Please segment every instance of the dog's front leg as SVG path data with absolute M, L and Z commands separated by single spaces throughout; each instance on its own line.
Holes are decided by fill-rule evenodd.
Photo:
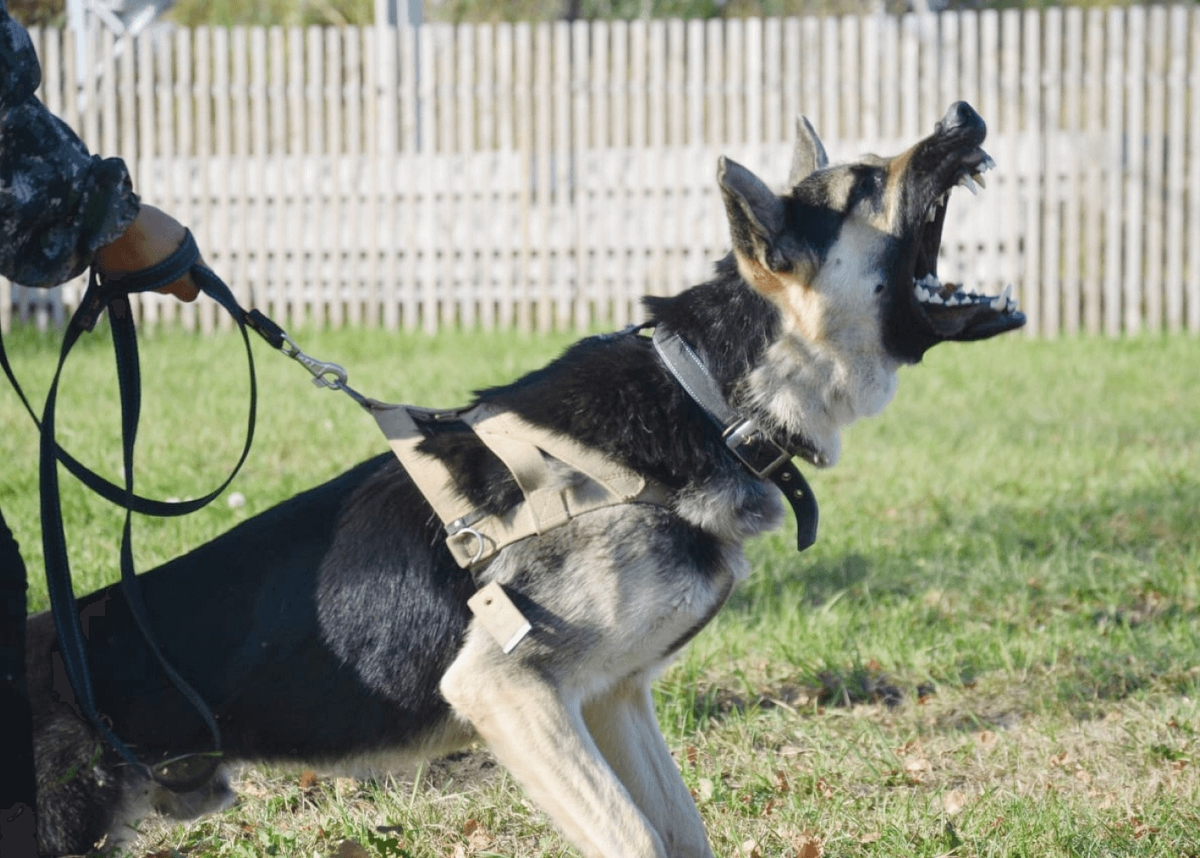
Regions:
M 588 702 L 584 708 L 584 716 L 592 736 L 611 765 L 660 836 L 669 855 L 680 858 L 713 858 L 700 815 L 663 738 L 654 713 L 649 678 L 641 673 L 624 680 L 608 693 Z
M 517 656 L 504 656 L 488 635 L 477 628 L 470 633 L 465 646 L 441 680 L 441 691 L 458 715 L 470 722 L 498 759 L 569 838 L 588 858 L 667 858 L 659 836 L 605 760 L 586 729 L 578 694 L 561 688 L 541 672 L 521 662 Z

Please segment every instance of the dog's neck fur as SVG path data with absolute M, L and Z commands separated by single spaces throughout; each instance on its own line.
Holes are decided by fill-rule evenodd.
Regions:
M 783 446 L 821 468 L 835 464 L 840 454 L 841 430 L 859 418 L 877 413 L 889 402 L 895 390 L 896 366 L 880 361 L 880 342 L 856 343 L 846 336 L 815 343 L 799 326 L 787 324 L 783 313 L 745 282 L 731 254 L 718 265 L 718 278 L 672 299 L 647 299 L 656 320 L 678 332 L 699 351 L 720 383 L 728 401 L 738 411 L 752 417 Z

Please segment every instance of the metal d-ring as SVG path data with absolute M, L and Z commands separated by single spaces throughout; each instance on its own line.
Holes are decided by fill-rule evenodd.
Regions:
M 481 532 L 470 526 L 482 517 L 478 510 L 466 516 L 457 519 L 446 526 L 449 537 L 456 537 L 463 533 L 476 538 L 476 551 L 470 561 L 470 565 L 477 563 L 482 559 L 487 547 L 486 537 Z
M 465 527 L 459 533 L 465 533 L 475 538 L 477 542 L 477 549 L 470 562 L 471 566 L 477 563 L 482 559 L 486 549 L 486 542 L 483 534 L 473 528 Z

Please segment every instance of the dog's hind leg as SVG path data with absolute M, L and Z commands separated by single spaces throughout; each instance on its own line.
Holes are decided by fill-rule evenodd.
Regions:
M 476 628 L 440 683 L 442 693 L 459 716 L 469 721 L 499 760 L 568 837 L 588 858 L 665 858 L 668 854 L 658 834 L 607 762 L 587 730 L 578 693 L 565 692 L 541 672 L 514 658 L 501 655 L 493 640 Z
M 622 681 L 612 690 L 584 705 L 584 718 L 596 743 L 643 813 L 647 816 L 662 840 L 667 853 L 675 858 L 712 858 L 712 853 L 700 815 L 663 738 L 654 713 L 649 678 L 644 674 L 637 674 Z

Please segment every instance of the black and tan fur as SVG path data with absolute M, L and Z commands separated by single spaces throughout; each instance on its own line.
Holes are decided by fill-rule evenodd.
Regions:
M 532 623 L 532 633 L 508 656 L 474 623 L 465 603 L 477 584 L 450 559 L 432 511 L 390 455 L 380 456 L 241 525 L 224 536 L 143 576 L 145 597 L 167 656 L 217 713 L 230 758 L 291 762 L 337 770 L 380 771 L 405 755 L 436 754 L 481 738 L 581 852 L 589 856 L 710 856 L 704 828 L 655 722 L 649 683 L 676 651 L 706 624 L 749 570 L 741 545 L 783 519 L 778 490 L 743 469 L 656 357 L 646 337 L 627 335 L 586 338 L 542 370 L 478 396 L 537 424 L 571 436 L 667 487 L 669 506 L 630 504 L 584 514 L 560 529 L 511 545 L 486 567 L 479 582 L 499 581 Z M 735 248 L 711 280 L 674 297 L 647 299 L 650 320 L 681 334 L 703 357 L 730 403 L 818 467 L 836 463 L 842 428 L 883 408 L 894 394 L 897 370 L 941 340 L 990 337 L 1023 322 L 1007 300 L 972 296 L 932 281 L 948 189 L 990 163 L 980 148 L 985 126 L 969 105 L 954 105 L 932 135 L 898 157 L 829 167 L 814 131 L 802 121 L 790 189 L 779 197 L 742 166 L 723 159 L 718 172 Z M 35 693 L 41 840 L 46 855 L 86 851 L 139 812 L 155 808 L 181 816 L 223 804 L 230 796 L 221 777 L 195 793 L 175 796 L 137 777 L 77 719 L 58 661 L 51 619 L 41 614 L 30 623 L 30 673 Z M 147 761 L 206 748 L 208 733 L 148 657 L 118 588 L 107 588 L 80 600 L 100 710 Z M 520 498 L 511 476 L 469 433 L 451 425 L 424 443 L 457 474 L 457 488 L 479 506 L 500 512 Z

